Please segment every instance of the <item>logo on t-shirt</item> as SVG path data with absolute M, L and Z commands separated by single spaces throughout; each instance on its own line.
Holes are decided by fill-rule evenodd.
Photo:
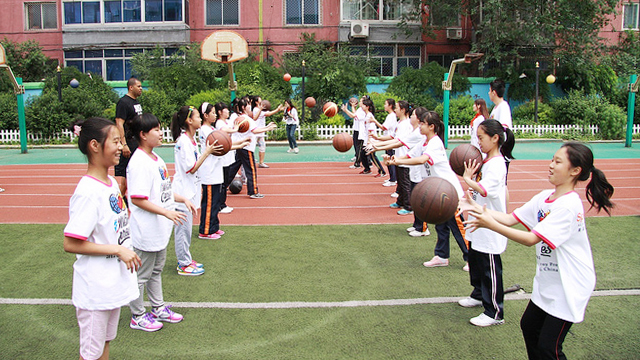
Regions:
M 127 208 L 123 198 L 122 197 L 120 193 L 116 193 L 118 194 L 111 194 L 109 198 L 110 206 L 113 212 L 117 214 L 119 214 L 125 210 Z
M 141 104 L 135 104 L 133 105 L 134 111 L 135 111 L 137 115 L 142 115 L 143 113 Z
M 166 168 L 167 167 L 159 167 L 159 171 L 161 178 L 163 181 L 167 179 L 168 177 L 168 172 Z
M 539 222 L 540 222 L 546 218 L 546 217 L 550 212 L 548 209 L 546 212 L 542 210 L 539 210 L 537 215 L 538 221 Z

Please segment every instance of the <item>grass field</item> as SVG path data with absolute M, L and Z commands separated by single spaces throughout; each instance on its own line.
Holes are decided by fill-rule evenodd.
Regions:
M 174 270 L 175 258 L 171 242 L 163 278 L 166 302 L 194 302 L 188 307 L 175 307 L 186 316 L 181 324 L 170 324 L 155 334 L 128 329 L 129 309 L 122 309 L 119 333 L 111 348 L 112 359 L 410 359 L 526 359 L 519 321 L 527 300 L 510 300 L 505 303 L 506 325 L 482 329 L 469 325 L 468 319 L 479 314 L 479 309 L 464 309 L 453 303 L 411 305 L 339 307 L 346 301 L 406 299 L 467 296 L 471 289 L 459 250 L 452 247 L 451 267 L 427 269 L 420 264 L 432 256 L 435 236 L 419 239 L 407 237 L 403 225 L 363 226 L 303 226 L 225 227 L 226 235 L 219 241 L 194 240 L 192 251 L 197 261 L 204 262 L 207 274 L 196 278 L 179 277 Z M 3 266 L 0 270 L 0 298 L 45 299 L 70 299 L 73 256 L 62 251 L 62 225 L 0 225 L 0 244 Z M 74 310 L 70 305 L 3 305 L 0 321 L 0 357 L 10 359 L 77 359 L 78 333 Z M 572 359 L 637 359 L 640 352 L 640 318 L 636 296 L 593 297 L 588 307 L 585 322 L 574 326 L 565 342 L 565 351 Z M 589 218 L 587 222 L 598 276 L 597 290 L 620 289 L 640 289 L 640 250 L 636 232 L 640 224 L 640 217 Z M 503 256 L 505 285 L 520 284 L 530 292 L 535 268 L 534 249 L 511 243 Z M 267 308 L 282 302 L 329 302 L 328 307 Z

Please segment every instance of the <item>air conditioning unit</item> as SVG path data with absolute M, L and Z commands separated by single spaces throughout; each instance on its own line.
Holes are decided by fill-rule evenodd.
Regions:
M 458 40 L 462 39 L 463 34 L 461 28 L 454 27 L 456 28 L 447 28 L 446 31 L 447 39 Z
M 364 22 L 357 21 L 353 21 L 352 23 L 351 21 L 351 27 L 350 36 L 353 38 L 367 38 L 369 35 L 369 24 Z

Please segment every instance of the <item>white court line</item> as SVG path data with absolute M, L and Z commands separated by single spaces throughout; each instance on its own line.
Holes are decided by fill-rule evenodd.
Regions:
M 435 297 L 433 298 L 397 299 L 383 300 L 359 300 L 336 302 L 269 302 L 247 303 L 217 302 L 170 302 L 171 305 L 182 308 L 207 308 L 230 309 L 285 309 L 308 308 L 346 308 L 380 306 L 399 306 L 433 304 L 454 303 L 465 297 Z M 0 298 L 0 305 L 72 305 L 71 299 L 52 299 L 42 298 L 38 299 L 18 298 Z M 592 292 L 592 297 L 615 296 L 636 296 L 640 295 L 640 290 L 636 289 L 628 290 L 601 290 Z M 505 300 L 525 300 L 530 299 L 531 294 L 526 293 L 522 294 L 505 294 Z M 146 307 L 151 304 L 145 302 Z

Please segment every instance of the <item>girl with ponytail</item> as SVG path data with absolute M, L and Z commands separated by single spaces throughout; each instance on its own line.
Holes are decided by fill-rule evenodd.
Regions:
M 595 285 L 596 278 L 591 250 L 585 222 L 585 212 L 580 197 L 575 189 L 578 182 L 590 180 L 586 187 L 586 197 L 592 208 L 606 211 L 609 215 L 613 204 L 611 200 L 614 190 L 602 171 L 593 166 L 593 152 L 582 143 L 570 142 L 564 144 L 555 154 L 549 165 L 548 179 L 555 189 L 542 191 L 528 202 L 510 214 L 484 209 L 468 197 L 460 202 L 461 209 L 469 211 L 475 218 L 466 222 L 468 228 L 472 231 L 481 227 L 492 230 L 526 246 L 536 246 L 537 266 L 531 299 L 521 319 L 521 327 L 529 358 L 563 358 L 562 345 L 566 335 L 573 324 L 583 321 L 586 307 Z M 523 224 L 528 231 L 512 229 L 518 222 Z

